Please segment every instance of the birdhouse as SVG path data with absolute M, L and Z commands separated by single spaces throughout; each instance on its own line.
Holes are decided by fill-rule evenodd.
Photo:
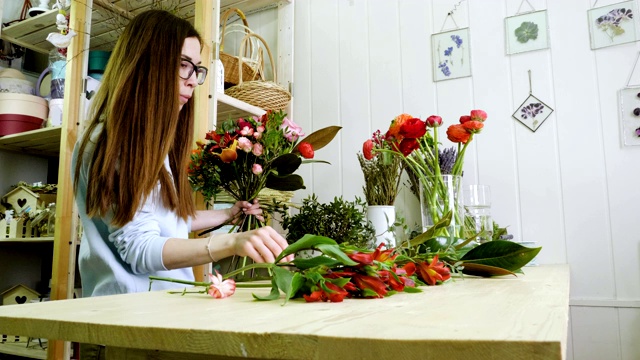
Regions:
M 14 210 L 14 214 L 16 215 L 22 212 L 34 211 L 36 208 L 38 203 L 39 195 L 35 193 L 27 188 L 23 186 L 18 186 L 5 195 L 2 199 L 4 203 L 8 203 L 12 206 Z
M 2 305 L 6 305 L 21 304 L 27 303 L 35 299 L 39 299 L 40 295 L 39 293 L 35 291 L 24 285 L 18 284 L 6 290 L 0 294 L 2 298 Z

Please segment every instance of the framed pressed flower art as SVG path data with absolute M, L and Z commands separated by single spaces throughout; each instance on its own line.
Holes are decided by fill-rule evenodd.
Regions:
M 627 1 L 603 7 L 595 8 L 588 11 L 588 17 L 590 36 L 591 49 L 595 49 L 632 42 L 638 40 L 638 28 L 636 24 L 637 10 L 635 5 L 635 1 Z
M 469 28 L 464 28 L 433 34 L 431 38 L 432 54 L 433 82 L 471 76 L 470 49 L 469 32 Z
M 517 15 L 505 18 L 506 54 L 513 54 L 536 50 L 547 49 L 549 46 L 549 35 L 547 17 L 547 10 L 541 10 Z
M 512 117 L 514 118 L 530 129 L 531 131 L 535 132 L 550 115 L 554 110 L 533 95 L 529 94 L 527 98 L 513 114 Z
M 620 120 L 623 144 L 626 146 L 636 146 L 640 145 L 640 86 L 638 87 L 629 87 L 619 90 L 619 98 Z

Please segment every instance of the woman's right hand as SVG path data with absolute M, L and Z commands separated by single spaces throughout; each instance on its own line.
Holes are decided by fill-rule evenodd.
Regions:
M 237 233 L 234 244 L 234 253 L 239 256 L 248 256 L 257 263 L 274 262 L 276 257 L 288 246 L 287 241 L 277 232 L 271 226 L 265 226 L 260 228 L 248 231 Z M 293 260 L 293 254 L 290 254 L 281 261 L 285 262 L 289 262 Z

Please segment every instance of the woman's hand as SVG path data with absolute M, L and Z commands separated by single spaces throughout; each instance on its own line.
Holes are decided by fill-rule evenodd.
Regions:
M 264 222 L 263 212 L 261 208 L 257 199 L 254 199 L 252 203 L 247 201 L 237 201 L 231 208 L 227 209 L 229 215 L 229 219 L 233 219 L 232 223 L 236 223 L 241 212 L 247 215 L 252 215 L 256 217 L 259 221 Z
M 258 263 L 269 262 L 274 262 L 276 257 L 288 246 L 287 241 L 277 232 L 271 226 L 266 226 L 258 229 L 237 233 L 234 245 L 234 253 L 239 256 L 248 256 Z M 281 262 L 288 262 L 293 261 L 293 253 L 284 258 Z

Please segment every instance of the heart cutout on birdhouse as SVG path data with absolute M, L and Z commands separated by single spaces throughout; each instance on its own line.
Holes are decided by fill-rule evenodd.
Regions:
M 20 207 L 24 207 L 26 205 L 27 201 L 26 199 L 20 198 L 22 199 L 18 199 L 17 202 Z
M 16 303 L 21 304 L 22 304 L 26 303 L 27 299 L 27 297 L 25 296 L 16 296 L 15 299 Z

